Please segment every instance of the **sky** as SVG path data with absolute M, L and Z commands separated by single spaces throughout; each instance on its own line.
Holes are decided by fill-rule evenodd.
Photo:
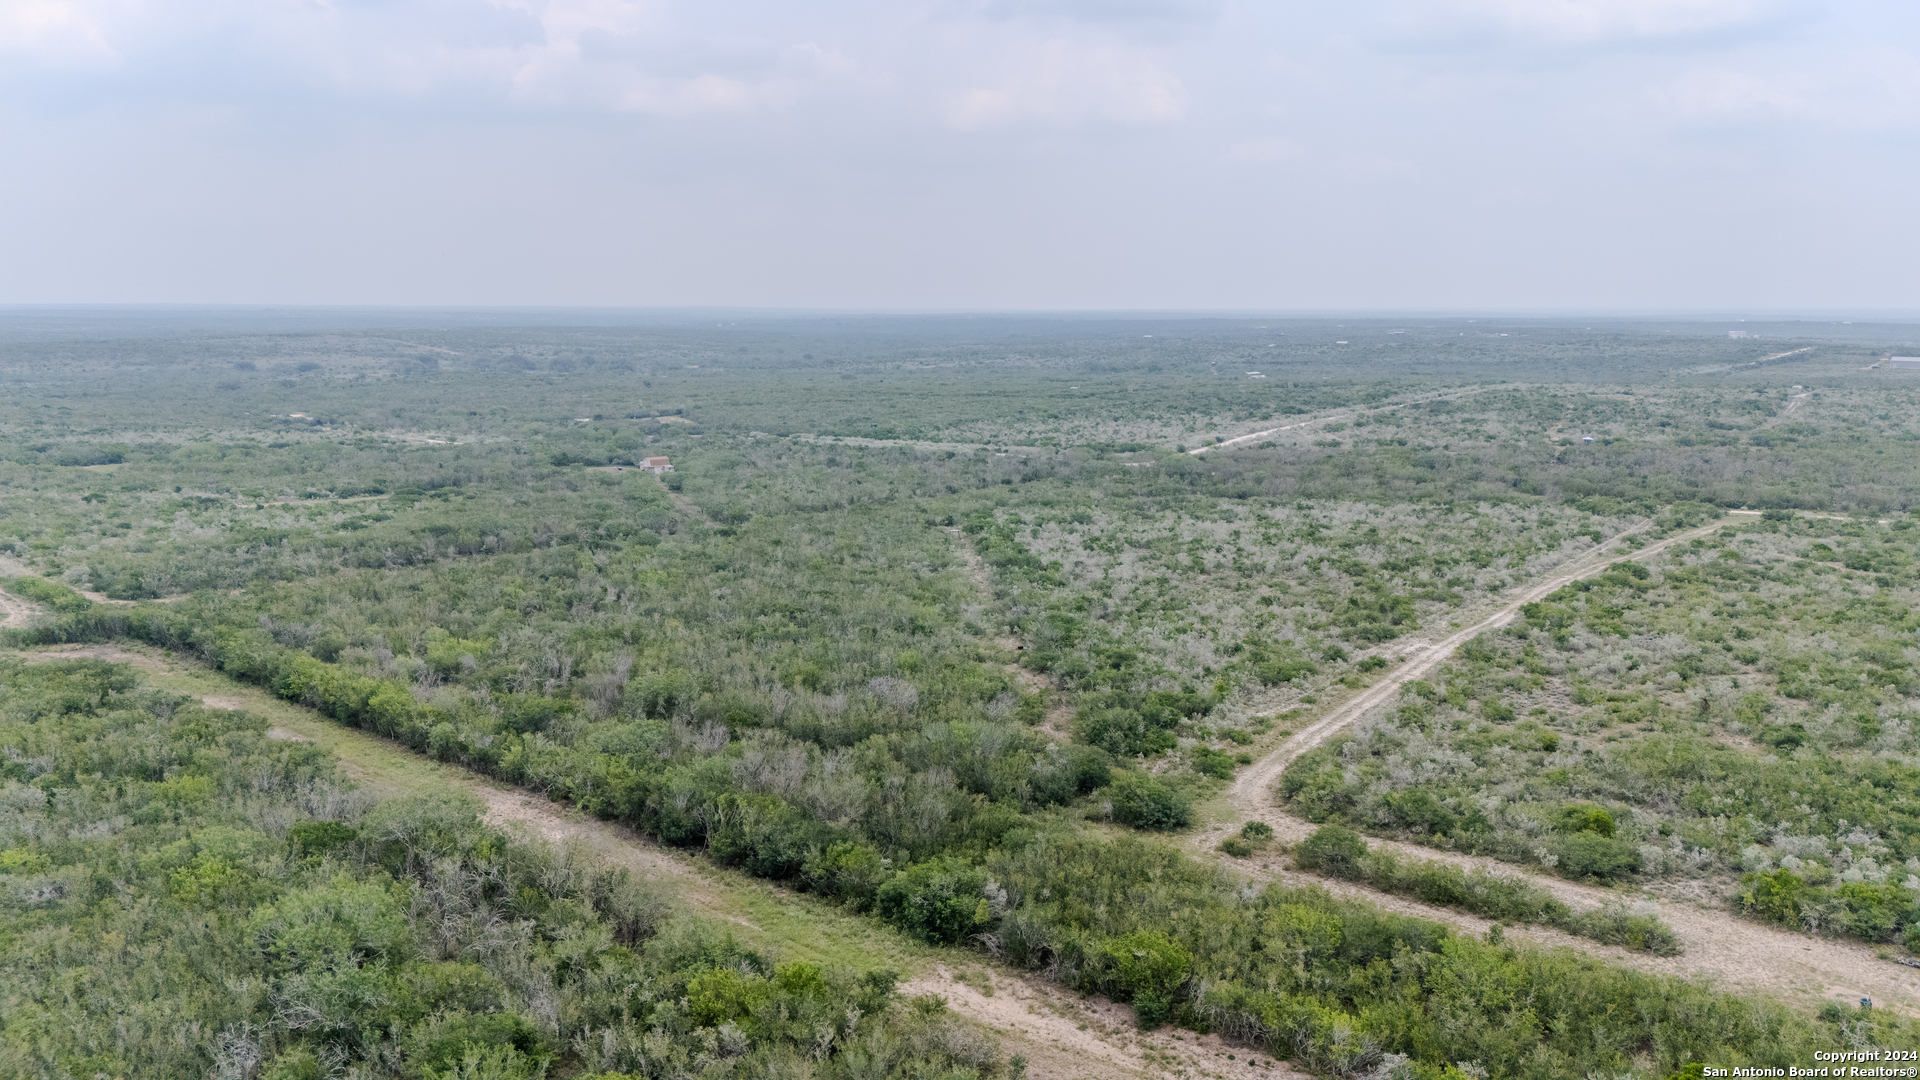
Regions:
M 177 303 L 825 308 L 847 310 L 1920 310 L 1920 4 L 1846 0 L 811 0 L 0 0 L 0 303 Z

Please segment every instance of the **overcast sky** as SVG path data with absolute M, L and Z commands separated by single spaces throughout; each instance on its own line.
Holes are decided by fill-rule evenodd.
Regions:
M 650 0 L 0 0 L 0 301 L 773 306 L 879 309 L 1609 309 L 1920 308 L 1920 3 L 1795 0 L 818 0 L 783 3 Z

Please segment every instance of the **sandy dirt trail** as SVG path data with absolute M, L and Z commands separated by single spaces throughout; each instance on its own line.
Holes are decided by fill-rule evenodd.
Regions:
M 1196 456 L 1210 452 L 1229 449 L 1282 432 L 1321 423 L 1343 420 L 1359 415 L 1385 412 L 1410 405 L 1436 400 L 1448 400 L 1486 391 L 1492 388 L 1476 388 L 1468 390 L 1415 398 L 1369 408 L 1362 408 L 1316 417 L 1277 427 L 1238 436 L 1210 445 L 1187 450 L 1187 454 Z
M 694 913 L 734 925 L 781 948 L 832 961 L 857 951 L 884 953 L 905 973 L 899 988 L 903 995 L 939 994 L 956 1014 L 995 1033 L 1005 1053 L 1023 1055 L 1034 1080 L 1145 1080 L 1152 1077 L 1309 1080 L 1307 1075 L 1261 1052 L 1181 1030 L 1138 1031 L 1129 1007 L 1096 997 L 1085 997 L 965 950 L 919 947 L 879 922 L 713 865 L 697 856 L 655 844 L 625 826 L 591 817 L 521 789 L 503 786 L 455 765 L 437 763 L 377 736 L 329 722 L 311 711 L 218 675 L 190 661 L 138 645 L 88 645 L 26 650 L 30 662 L 86 658 L 129 663 L 153 675 L 168 689 L 194 694 L 211 707 L 249 711 L 269 719 L 272 739 L 316 742 L 337 754 L 351 777 L 375 791 L 391 794 L 465 790 L 482 801 L 488 823 L 554 842 L 575 843 L 657 885 Z
M 1139 1032 L 1129 1007 L 1095 997 L 1082 997 L 1030 975 L 952 950 L 950 960 L 927 963 L 900 983 L 902 995 L 939 994 L 955 1012 L 994 1031 L 1008 1053 L 1019 1053 L 1029 1060 L 1028 1076 L 1039 1078 L 1123 1078 L 1156 1076 L 1305 1078 L 1284 1063 L 1212 1037 L 1174 1030 Z M 651 880 L 672 879 L 676 896 L 704 915 L 759 929 L 751 920 L 730 912 L 721 877 L 686 855 L 660 848 L 623 826 L 594 819 L 517 789 L 501 789 L 475 777 L 467 786 L 487 804 L 487 821 L 501 827 L 518 827 L 551 841 L 575 841 Z M 825 906 L 783 889 L 762 885 L 764 891 L 790 905 Z
M 1679 957 L 1662 958 L 1602 945 L 1544 928 L 1508 929 L 1509 936 L 1544 944 L 1565 945 L 1644 970 L 1706 978 L 1727 990 L 1770 994 L 1794 1004 L 1813 1008 L 1823 1001 L 1873 998 L 1876 1004 L 1920 1015 L 1920 971 L 1877 958 L 1875 947 L 1779 930 L 1738 919 L 1722 906 L 1653 897 L 1536 874 L 1492 859 L 1454 854 L 1412 844 L 1369 838 L 1369 846 L 1407 858 L 1434 860 L 1532 881 L 1579 911 L 1625 901 L 1649 904 L 1675 930 L 1685 952 Z M 1279 809 L 1273 790 L 1287 765 L 1380 705 L 1393 701 L 1404 686 L 1436 669 L 1476 635 L 1508 625 L 1529 604 L 1574 581 L 1596 575 L 1621 558 L 1640 560 L 1719 529 L 1725 519 L 1657 541 L 1625 555 L 1610 548 L 1627 533 L 1513 595 L 1491 614 L 1429 646 L 1364 691 L 1343 702 L 1239 774 L 1222 799 L 1224 821 L 1198 832 L 1189 845 L 1198 853 L 1209 852 L 1244 821 L 1265 821 L 1282 841 L 1298 842 L 1316 827 Z M 1489 922 L 1448 909 L 1416 903 L 1356 885 L 1289 872 L 1275 861 L 1232 862 L 1237 869 L 1261 878 L 1306 881 L 1392 909 L 1445 922 L 1473 933 L 1485 933 Z
M 39 612 L 37 606 L 3 591 L 0 591 L 0 628 L 26 627 Z
M 31 620 L 43 612 L 39 606 L 0 589 L 0 628 L 24 627 L 30 624 Z M 10 556 L 0 556 L 0 577 L 10 578 L 21 576 L 29 572 L 26 566 Z

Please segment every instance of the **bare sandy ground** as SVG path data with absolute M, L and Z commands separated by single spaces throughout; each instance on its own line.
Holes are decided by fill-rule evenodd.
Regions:
M 0 590 L 0 628 L 26 627 L 36 615 L 40 614 L 40 609 L 34 604 Z

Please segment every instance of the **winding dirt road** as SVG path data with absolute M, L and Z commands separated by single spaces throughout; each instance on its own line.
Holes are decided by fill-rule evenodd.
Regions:
M 1579 911 L 1625 901 L 1647 904 L 1675 930 L 1684 951 L 1680 957 L 1661 958 L 1603 945 L 1541 927 L 1507 928 L 1508 937 L 1577 949 L 1644 970 L 1706 978 L 1727 990 L 1774 995 L 1783 1001 L 1810 1008 L 1830 999 L 1851 1002 L 1870 996 L 1877 1005 L 1920 1015 L 1920 971 L 1877 958 L 1875 947 L 1774 929 L 1736 918 L 1716 901 L 1696 903 L 1583 884 L 1537 874 L 1492 859 L 1460 855 L 1406 843 L 1369 838 L 1369 846 L 1407 858 L 1434 860 L 1532 881 Z M 1241 772 L 1213 809 L 1220 823 L 1198 831 L 1189 843 L 1196 854 L 1217 854 L 1217 844 L 1246 821 L 1263 821 L 1274 828 L 1278 840 L 1297 843 L 1316 827 L 1279 809 L 1273 790 L 1287 765 L 1375 709 L 1392 703 L 1406 684 L 1432 672 L 1475 636 L 1511 623 L 1525 606 L 1572 582 L 1599 574 L 1621 558 L 1640 560 L 1719 529 L 1724 519 L 1661 539 L 1623 556 L 1616 547 L 1633 529 L 1510 596 L 1496 611 L 1426 647 L 1366 689 L 1342 702 Z M 1488 921 L 1448 909 L 1428 906 L 1360 886 L 1291 872 L 1279 860 L 1231 861 L 1236 869 L 1257 878 L 1319 884 L 1337 894 L 1364 899 L 1385 908 L 1440 921 L 1478 935 L 1487 932 Z

